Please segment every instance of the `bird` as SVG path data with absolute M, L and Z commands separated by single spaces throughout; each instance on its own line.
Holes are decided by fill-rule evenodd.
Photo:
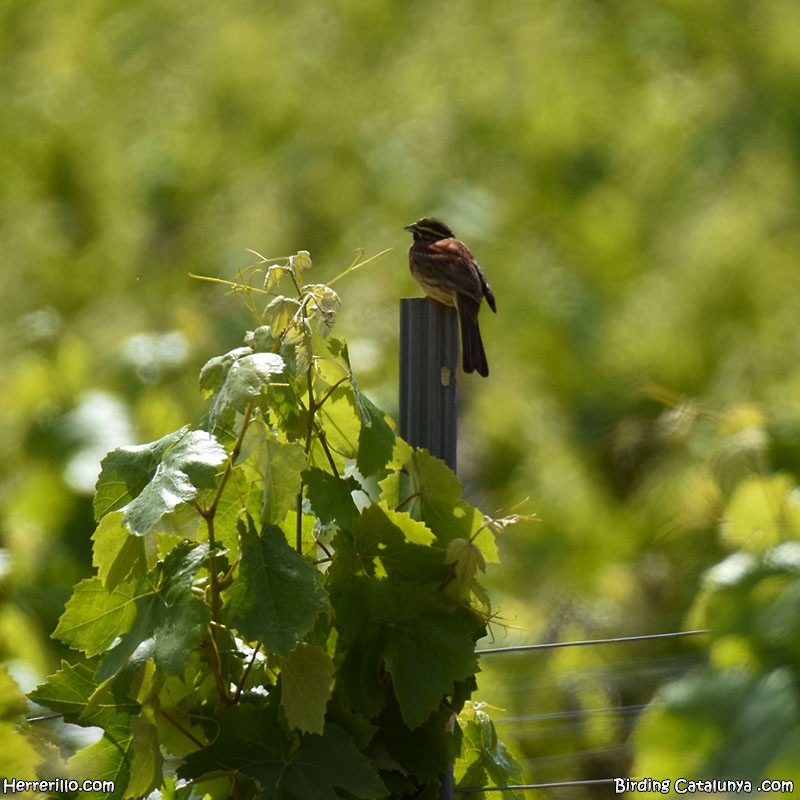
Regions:
M 492 289 L 470 249 L 459 240 L 447 225 L 435 217 L 424 217 L 404 227 L 413 236 L 413 243 L 409 250 L 409 263 L 411 274 L 421 286 L 428 297 L 447 306 L 456 307 L 461 331 L 462 366 L 465 373 L 477 372 L 484 377 L 488 376 L 489 370 L 478 322 L 478 315 L 483 298 L 496 314 L 496 302 Z

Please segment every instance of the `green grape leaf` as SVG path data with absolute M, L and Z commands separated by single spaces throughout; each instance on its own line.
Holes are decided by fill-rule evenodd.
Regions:
M 322 734 L 324 730 L 325 714 L 327 703 L 330 698 L 333 673 L 333 664 L 325 648 L 300 641 L 281 668 L 281 706 L 290 727 L 304 732 Z
M 287 543 L 283 531 L 275 526 L 265 526 L 260 537 L 255 530 L 251 518 L 246 525 L 240 520 L 239 527 L 242 544 L 241 560 L 239 570 L 229 590 L 228 620 L 248 640 L 262 642 L 268 650 L 285 658 L 312 627 L 317 617 L 327 606 L 327 599 L 316 571 Z
M 352 524 L 353 520 L 359 513 L 352 496 L 352 491 L 357 491 L 362 487 L 354 477 L 340 478 L 317 468 L 313 468 L 303 472 L 303 479 L 306 485 L 306 495 L 315 514 L 323 525 L 335 524 L 341 527 L 349 528 Z
M 353 526 L 354 540 L 365 558 L 369 552 L 369 542 L 376 542 L 374 556 L 378 559 L 384 573 L 393 581 L 426 584 L 437 584 L 447 575 L 442 550 L 429 546 L 436 540 L 431 531 L 421 523 L 412 519 L 407 514 L 389 511 L 377 504 L 366 508 Z
M 287 355 L 287 362 L 293 363 L 290 373 L 296 381 L 301 382 L 303 377 L 314 364 L 314 341 L 310 327 L 305 320 L 289 331 L 283 341 L 282 350 L 285 354 L 286 348 L 291 347 L 289 358 Z M 319 369 L 318 364 L 313 367 L 318 373 Z
M 110 592 L 125 579 L 131 577 L 139 577 L 147 571 L 147 559 L 145 547 L 145 537 L 133 536 L 123 523 L 123 512 L 117 511 L 106 514 L 100 521 L 92 537 L 93 543 L 93 564 L 97 569 L 98 577 Z
M 657 702 L 647 709 L 637 726 L 634 738 L 637 756 L 634 772 L 646 775 L 650 769 L 674 769 L 665 773 L 756 780 L 770 775 L 774 759 L 797 726 L 800 698 L 793 678 L 788 668 L 781 668 L 756 677 L 743 669 L 717 670 L 707 668 L 697 670 L 662 687 L 655 698 Z
M 107 455 L 102 461 L 93 503 L 96 521 L 113 511 L 125 508 L 151 482 L 166 452 L 187 433 L 189 429 L 185 427 L 149 444 L 129 447 L 118 448 Z
M 81 782 L 91 775 L 92 780 L 112 781 L 115 789 L 111 792 L 102 796 L 108 800 L 115 800 L 131 796 L 126 791 L 130 777 L 134 746 L 134 738 L 129 726 L 121 726 L 105 731 L 101 739 L 77 751 L 67 762 L 68 776 Z M 81 792 L 76 796 L 83 800 L 98 795 Z
M 152 705 L 157 709 L 153 721 L 157 729 L 160 746 L 164 752 L 176 757 L 181 757 L 196 750 L 198 741 L 205 741 L 206 735 L 202 726 L 204 719 L 191 712 L 212 697 L 214 701 L 219 697 L 211 671 L 201 658 L 196 658 L 181 675 L 164 677 L 147 670 L 148 675 L 153 674 L 154 678 L 152 691 L 150 695 L 153 699 Z M 258 679 L 258 667 L 250 671 L 250 677 Z M 268 684 L 267 680 L 263 679 L 262 684 Z
M 761 676 L 736 710 L 733 722 L 727 729 L 726 743 L 715 756 L 709 772 L 744 778 L 757 775 L 766 776 L 775 754 L 797 724 L 800 710 L 800 699 L 792 671 L 785 667 Z
M 103 659 L 97 673 L 99 680 L 107 680 L 129 664 L 135 666 L 153 657 L 158 668 L 165 674 L 177 674 L 191 659 L 193 649 L 199 644 L 202 631 L 210 617 L 206 604 L 193 593 L 193 583 L 197 572 L 208 553 L 208 545 L 183 542 L 171 551 L 153 572 L 139 581 L 135 603 L 137 615 L 132 627 Z
M 263 316 L 264 322 L 270 326 L 277 336 L 283 335 L 286 330 L 299 314 L 302 305 L 298 299 L 280 295 L 272 299 L 264 311 Z
M 282 443 L 270 438 L 266 444 L 266 456 L 264 466 L 262 516 L 262 523 L 278 523 L 283 520 L 290 509 L 294 507 L 299 489 L 299 481 L 298 477 L 307 464 L 307 460 L 303 446 L 299 443 Z
M 211 358 L 201 369 L 199 376 L 199 386 L 204 396 L 209 396 L 218 390 L 223 384 L 232 365 L 239 359 L 254 353 L 252 347 L 246 346 L 233 349 L 224 355 Z
M 5 719 L 19 717 L 23 715 L 28 709 L 28 704 L 19 689 L 16 683 L 9 673 L 5 665 L 0 665 L 0 719 Z
M 201 386 L 207 389 L 216 388 L 208 414 L 208 429 L 213 430 L 223 413 L 229 408 L 241 413 L 245 411 L 251 400 L 259 395 L 270 383 L 274 375 L 282 373 L 286 367 L 282 357 L 276 353 L 268 352 L 254 352 L 249 348 L 239 348 L 207 363 L 201 372 Z
M 462 503 L 465 515 L 470 516 L 472 511 L 476 512 L 472 517 L 473 524 L 477 526 L 470 539 L 472 543 L 480 552 L 484 563 L 499 563 L 500 559 L 499 550 L 497 544 L 497 536 L 493 527 L 487 523 L 487 519 L 478 510 L 466 503 Z
M 724 543 L 733 549 L 762 553 L 788 538 L 796 538 L 800 530 L 800 500 L 794 483 L 788 475 L 777 475 L 768 477 L 750 477 L 740 482 L 727 505 L 720 531 Z
M 786 541 L 760 556 L 739 550 L 705 572 L 702 587 L 690 612 L 691 623 L 711 630 L 717 652 L 735 643 L 740 652 L 755 656 L 765 665 L 778 666 L 796 661 L 800 652 L 800 542 Z
M 41 761 L 41 755 L 34 746 L 33 742 L 21 733 L 18 726 L 29 709 L 29 704 L 5 666 L 0 665 L 0 741 L 4 744 L 0 751 L 0 775 L 17 777 L 24 780 L 36 778 L 37 768 Z
M 754 633 L 758 640 L 770 648 L 786 647 L 791 654 L 787 653 L 788 661 L 795 662 L 800 654 L 800 594 L 800 575 L 790 579 L 786 576 L 766 577 L 761 585 L 766 588 L 764 595 L 769 591 L 776 593 L 770 599 L 766 599 L 753 609 L 752 621 Z
M 480 549 L 473 542 L 460 538 L 452 539 L 448 546 L 445 561 L 449 565 L 453 565 L 456 578 L 461 584 L 467 584 L 473 580 L 479 571 L 486 572 L 486 562 Z
M 38 768 L 42 760 L 41 756 L 31 740 L 22 734 L 15 723 L 0 720 L 0 741 L 4 742 L 0 753 L 0 775 L 11 776 L 20 780 L 35 780 L 38 776 Z
M 343 659 L 339 672 L 346 696 L 353 707 L 373 717 L 383 704 L 380 680 L 382 667 L 390 674 L 404 722 L 412 730 L 422 725 L 439 704 L 442 696 L 452 692 L 456 682 L 475 674 L 479 670 L 473 647 L 483 628 L 477 617 L 458 604 L 451 603 L 434 588 L 394 583 L 362 575 L 351 578 L 347 593 L 334 595 L 336 616 L 341 632 L 338 644 Z
M 484 526 L 484 517 L 478 510 L 462 499 L 463 488 L 459 479 L 444 461 L 433 456 L 427 451 L 419 449 L 414 451 L 404 466 L 405 473 L 392 473 L 380 483 L 385 504 L 391 507 L 399 507 L 424 523 L 433 531 L 440 543 L 447 545 L 452 539 L 461 538 L 474 541 L 480 548 L 487 562 L 497 560 L 497 554 L 494 534 Z
M 478 671 L 474 648 L 476 623 L 474 617 L 461 607 L 455 610 L 436 609 L 427 604 L 406 609 L 412 611 L 387 622 L 387 639 L 384 654 L 385 667 L 391 675 L 404 721 L 412 730 L 422 724 L 438 706 L 441 696 L 451 692 L 456 681 L 465 679 Z
M 298 275 L 312 267 L 312 260 L 309 252 L 305 250 L 299 250 L 296 254 L 292 255 L 289 260 L 289 265 L 295 270 L 295 274 Z
M 130 718 L 130 731 L 132 735 L 130 766 L 130 777 L 126 790 L 126 797 L 146 797 L 163 782 L 163 758 L 160 748 L 159 736 L 155 726 L 145 716 L 139 715 Z
M 266 272 L 263 286 L 263 290 L 270 293 L 274 288 L 283 278 L 294 274 L 293 268 L 287 265 L 277 264 L 269 267 Z
M 415 544 L 430 546 L 436 543 L 436 538 L 432 531 L 422 522 L 414 519 L 406 512 L 388 509 L 384 504 L 380 504 L 380 508 L 391 524 L 401 532 L 405 541 Z
M 347 591 L 348 583 L 352 575 L 361 573 L 371 575 L 387 576 L 395 581 L 425 584 L 438 584 L 446 575 L 443 550 L 428 546 L 436 540 L 430 530 L 404 513 L 389 511 L 379 504 L 367 507 L 353 522 L 350 530 L 340 531 L 334 540 L 335 557 L 328 573 L 332 592 Z
M 111 511 L 124 509 L 123 522 L 135 535 L 144 535 L 166 514 L 180 504 L 192 501 L 200 488 L 208 488 L 214 485 L 217 467 L 227 459 L 227 453 L 211 434 L 204 431 L 189 431 L 183 429 L 150 444 L 116 449 L 103 459 L 94 502 L 95 513 L 98 520 Z
M 329 343 L 329 350 L 334 355 L 340 355 L 346 367 L 356 409 L 361 425 L 358 437 L 357 466 L 362 475 L 367 476 L 374 475 L 386 467 L 387 463 L 391 460 L 396 440 L 395 431 L 387 416 L 365 395 L 361 393 L 350 363 L 349 352 L 346 343 L 333 339 Z
M 304 295 L 308 296 L 309 300 L 306 306 L 309 320 L 318 334 L 324 338 L 328 337 L 335 326 L 337 314 L 341 306 L 341 301 L 337 293 L 326 284 L 308 284 L 303 287 Z
M 237 771 L 255 778 L 260 784 L 262 796 L 269 797 L 304 798 L 308 800 L 341 800 L 343 794 L 364 799 L 386 797 L 386 788 L 369 760 L 357 750 L 353 741 L 339 726 L 328 724 L 322 735 L 306 734 L 301 737 L 298 746 L 289 748 L 282 739 L 279 725 L 270 711 L 248 706 L 238 706 L 226 710 L 218 716 L 220 730 L 213 744 L 187 756 L 178 771 L 182 777 L 191 778 L 220 771 L 229 772 Z
M 389 770 L 393 783 L 398 779 L 397 770 L 399 764 L 406 776 L 413 776 L 413 783 L 424 782 L 433 783 L 438 791 L 440 787 L 440 778 L 454 762 L 460 739 L 460 729 L 453 725 L 453 711 L 443 703 L 425 722 L 411 731 L 405 723 L 400 710 L 394 698 L 390 698 L 386 708 L 380 713 L 379 728 L 372 740 L 370 751 L 378 754 L 379 763 Z M 437 790 L 431 798 L 440 798 Z M 398 792 L 400 796 L 406 797 L 405 792 Z M 429 797 L 424 792 L 421 797 Z
M 276 345 L 276 340 L 269 325 L 263 325 L 256 328 L 252 331 L 248 331 L 245 336 L 245 344 L 254 352 L 272 352 Z
M 361 428 L 361 422 L 349 387 L 342 385 L 334 390 L 317 412 L 326 433 L 329 451 L 333 453 L 340 471 L 344 471 L 344 466 L 347 459 L 354 459 L 358 451 L 358 444 Z M 311 461 L 312 465 L 319 463 L 327 464 L 328 460 L 319 444 L 315 441 L 314 457 Z
M 62 661 L 61 670 L 50 676 L 29 695 L 30 699 L 62 715 L 66 721 L 86 726 L 95 726 L 109 729 L 128 726 L 130 717 L 140 711 L 140 705 L 129 698 L 124 687 L 100 686 L 96 677 L 88 667 L 82 664 L 72 665 Z
M 496 787 L 522 784 L 522 772 L 521 767 L 498 738 L 493 721 L 479 704 L 468 703 L 458 717 L 463 733 L 461 752 L 455 766 L 457 788 L 487 785 L 486 776 Z M 523 794 L 514 790 L 508 790 L 510 797 L 522 800 Z
M 260 420 L 254 420 L 249 426 L 245 434 L 239 463 L 241 470 L 248 482 L 261 488 L 261 522 L 267 524 L 278 524 L 284 520 L 288 511 L 294 507 L 300 486 L 300 474 L 307 462 L 303 446 L 297 442 L 288 443 L 277 441 Z
M 392 456 L 396 437 L 395 432 L 384 413 L 378 408 L 364 395 L 357 394 L 357 405 L 361 420 L 361 427 L 358 444 L 357 465 L 362 474 L 366 476 L 373 475 L 384 469 Z
M 293 442 L 304 439 L 307 430 L 308 416 L 307 411 L 303 407 L 293 386 L 288 384 L 276 383 L 271 387 L 269 397 L 269 417 L 282 432 L 288 441 Z M 296 375 L 295 371 L 287 369 L 287 374 Z
M 62 660 L 62 669 L 47 678 L 45 682 L 37 686 L 29 695 L 31 700 L 61 714 L 66 721 L 77 721 L 80 717 L 88 700 L 97 688 L 92 671 L 86 666 L 82 664 L 72 665 Z
M 77 584 L 53 635 L 72 647 L 82 650 L 90 657 L 105 651 L 118 636 L 122 632 L 129 630 L 136 617 L 135 596 L 135 587 L 129 583 L 120 584 L 110 591 L 104 586 L 100 578 L 96 577 L 83 580 Z
M 214 519 L 214 526 L 216 543 L 219 548 L 234 553 L 238 551 L 239 543 L 238 522 L 244 513 L 258 519 L 263 509 L 263 484 L 250 481 L 240 469 L 234 469 L 231 474 L 217 506 L 217 512 Z

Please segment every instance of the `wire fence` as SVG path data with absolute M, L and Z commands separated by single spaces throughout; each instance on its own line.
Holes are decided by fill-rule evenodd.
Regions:
M 607 638 L 590 640 L 579 640 L 563 642 L 556 642 L 481 649 L 476 651 L 479 656 L 493 654 L 545 650 L 568 647 L 600 645 L 680 638 L 693 636 L 708 633 L 706 629 L 685 631 Z
M 537 790 L 541 790 L 590 786 L 607 785 L 615 783 L 613 778 L 603 779 L 594 779 L 546 783 L 513 785 L 498 787 L 487 787 L 479 788 L 475 787 L 463 788 L 456 788 L 455 793 L 499 792 L 508 791 Z
M 495 725 L 524 726 L 526 734 L 530 735 L 532 726 L 542 724 L 583 722 L 592 718 L 613 717 L 634 719 L 646 708 L 646 704 L 624 704 L 619 706 L 561 711 L 551 713 L 525 714 L 508 717 L 495 721 Z M 480 656 L 490 656 L 547 651 L 562 648 L 609 645 L 693 637 L 708 633 L 707 629 L 595 639 L 579 640 L 486 648 L 475 651 Z M 516 784 L 488 787 L 449 787 L 451 793 L 465 795 L 482 792 L 504 792 L 541 791 L 577 788 L 589 788 L 614 784 L 615 777 Z M 624 745 L 557 755 L 545 756 L 529 760 L 529 766 L 539 768 L 546 764 L 575 758 L 579 756 L 606 754 L 627 749 Z M 663 678 L 664 673 L 672 674 L 685 671 L 686 663 L 682 658 L 676 666 L 667 659 L 665 664 L 650 664 L 649 670 Z M 42 722 L 61 718 L 60 713 L 29 717 L 28 722 Z M 552 737 L 554 732 L 550 728 L 545 735 Z
M 548 651 L 563 648 L 613 645 L 695 637 L 708 633 L 707 629 L 694 630 L 558 642 L 551 642 L 484 648 L 475 652 L 482 657 Z M 593 718 L 610 717 L 633 720 L 646 708 L 646 704 L 636 703 L 603 708 L 568 710 L 551 713 L 518 715 L 495 721 L 497 726 L 508 725 L 524 728 L 525 735 L 531 735 L 533 726 L 556 723 L 571 725 L 576 722 L 583 723 Z M 454 794 L 465 795 L 482 792 L 509 792 L 542 791 L 586 788 L 591 790 L 614 784 L 615 777 L 527 783 L 490 787 L 462 787 L 454 789 Z M 542 767 L 545 763 L 601 754 L 607 755 L 613 751 L 623 752 L 627 749 L 625 745 L 598 748 L 596 752 L 588 750 L 556 756 L 546 756 L 530 760 L 529 767 Z M 667 659 L 663 663 L 647 665 L 652 674 L 664 673 L 674 674 L 685 671 L 687 662 L 684 658 L 674 662 Z M 548 727 L 543 735 L 553 737 L 553 731 Z

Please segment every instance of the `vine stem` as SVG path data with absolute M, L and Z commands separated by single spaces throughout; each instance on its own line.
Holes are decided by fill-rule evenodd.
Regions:
M 215 656 L 212 666 L 221 704 L 228 703 L 228 695 L 222 676 L 222 666 L 216 636 L 217 627 L 222 625 L 221 612 L 221 592 L 217 565 L 215 523 L 215 517 L 225 489 L 241 452 L 245 434 L 254 414 L 256 399 L 252 398 L 244 413 L 240 432 L 229 455 L 225 470 L 220 479 L 214 498 L 209 506 L 204 507 L 195 500 L 195 507 L 206 523 L 209 547 L 209 572 L 210 608 L 211 622 L 209 626 L 209 647 Z
M 316 420 L 316 414 L 332 395 L 336 388 L 344 382 L 344 377 L 331 386 L 318 402 L 314 395 L 313 379 L 311 365 L 309 364 L 306 374 L 307 390 L 308 395 L 307 408 L 309 420 L 304 448 L 304 452 L 307 458 L 310 454 L 315 432 L 325 454 L 333 474 L 338 476 L 338 470 L 323 430 Z M 305 483 L 301 480 L 296 500 L 296 549 L 298 553 L 302 553 L 302 497 Z
M 211 653 L 213 657 L 212 672 L 216 685 L 219 698 L 218 708 L 226 707 L 230 701 L 229 694 L 222 675 L 222 661 L 216 639 L 216 626 L 212 623 L 208 626 L 209 632 L 209 636 L 205 646 Z
M 356 270 L 366 266 L 377 259 L 391 252 L 392 248 L 388 248 L 362 261 L 363 251 L 360 252 L 358 256 L 352 264 L 346 268 L 343 272 L 336 276 L 328 282 L 328 286 L 331 286 L 338 281 Z
M 404 506 L 408 503 L 417 498 L 421 496 L 421 492 L 416 491 L 408 495 L 395 506 L 395 511 L 401 511 Z
M 254 398 L 249 403 L 244 413 L 241 429 L 228 459 L 225 470 L 219 482 L 216 493 L 210 506 L 204 507 L 195 502 L 198 512 L 206 522 L 209 545 L 209 563 L 211 599 L 210 604 L 212 621 L 216 624 L 221 624 L 220 608 L 220 595 L 219 580 L 216 565 L 216 542 L 214 520 L 225 488 L 232 474 L 236 462 L 241 452 L 245 434 L 252 419 L 255 408 L 256 399 Z
M 158 709 L 158 713 L 188 739 L 199 749 L 203 747 L 205 744 L 196 737 L 173 717 L 168 713 L 162 709 Z
M 261 643 L 258 643 L 253 650 L 251 657 L 241 677 L 239 684 L 236 689 L 233 700 L 234 702 L 238 702 L 242 692 L 243 691 L 248 677 L 255 663 L 261 647 Z
M 311 364 L 309 363 L 306 373 L 306 377 L 308 397 L 308 409 L 309 419 L 304 450 L 306 457 L 309 456 L 313 439 L 314 424 L 317 408 L 313 390 L 313 382 Z M 302 500 L 304 485 L 302 478 L 296 500 L 296 549 L 298 553 L 302 553 Z

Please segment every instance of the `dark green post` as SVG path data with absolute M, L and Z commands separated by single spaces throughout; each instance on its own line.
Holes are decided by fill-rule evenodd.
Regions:
M 457 380 L 459 365 L 459 328 L 456 310 L 428 298 L 402 298 L 400 310 L 400 374 L 399 429 L 400 436 L 413 446 L 425 448 L 433 455 L 445 461 L 452 470 L 457 471 Z M 454 800 L 454 776 L 452 765 L 440 778 L 442 800 Z
M 457 423 L 456 412 L 457 380 L 459 365 L 459 330 L 456 310 L 428 298 L 402 298 L 400 312 L 400 372 L 399 433 L 410 445 L 426 448 L 433 455 L 444 460 L 455 472 L 457 464 Z

